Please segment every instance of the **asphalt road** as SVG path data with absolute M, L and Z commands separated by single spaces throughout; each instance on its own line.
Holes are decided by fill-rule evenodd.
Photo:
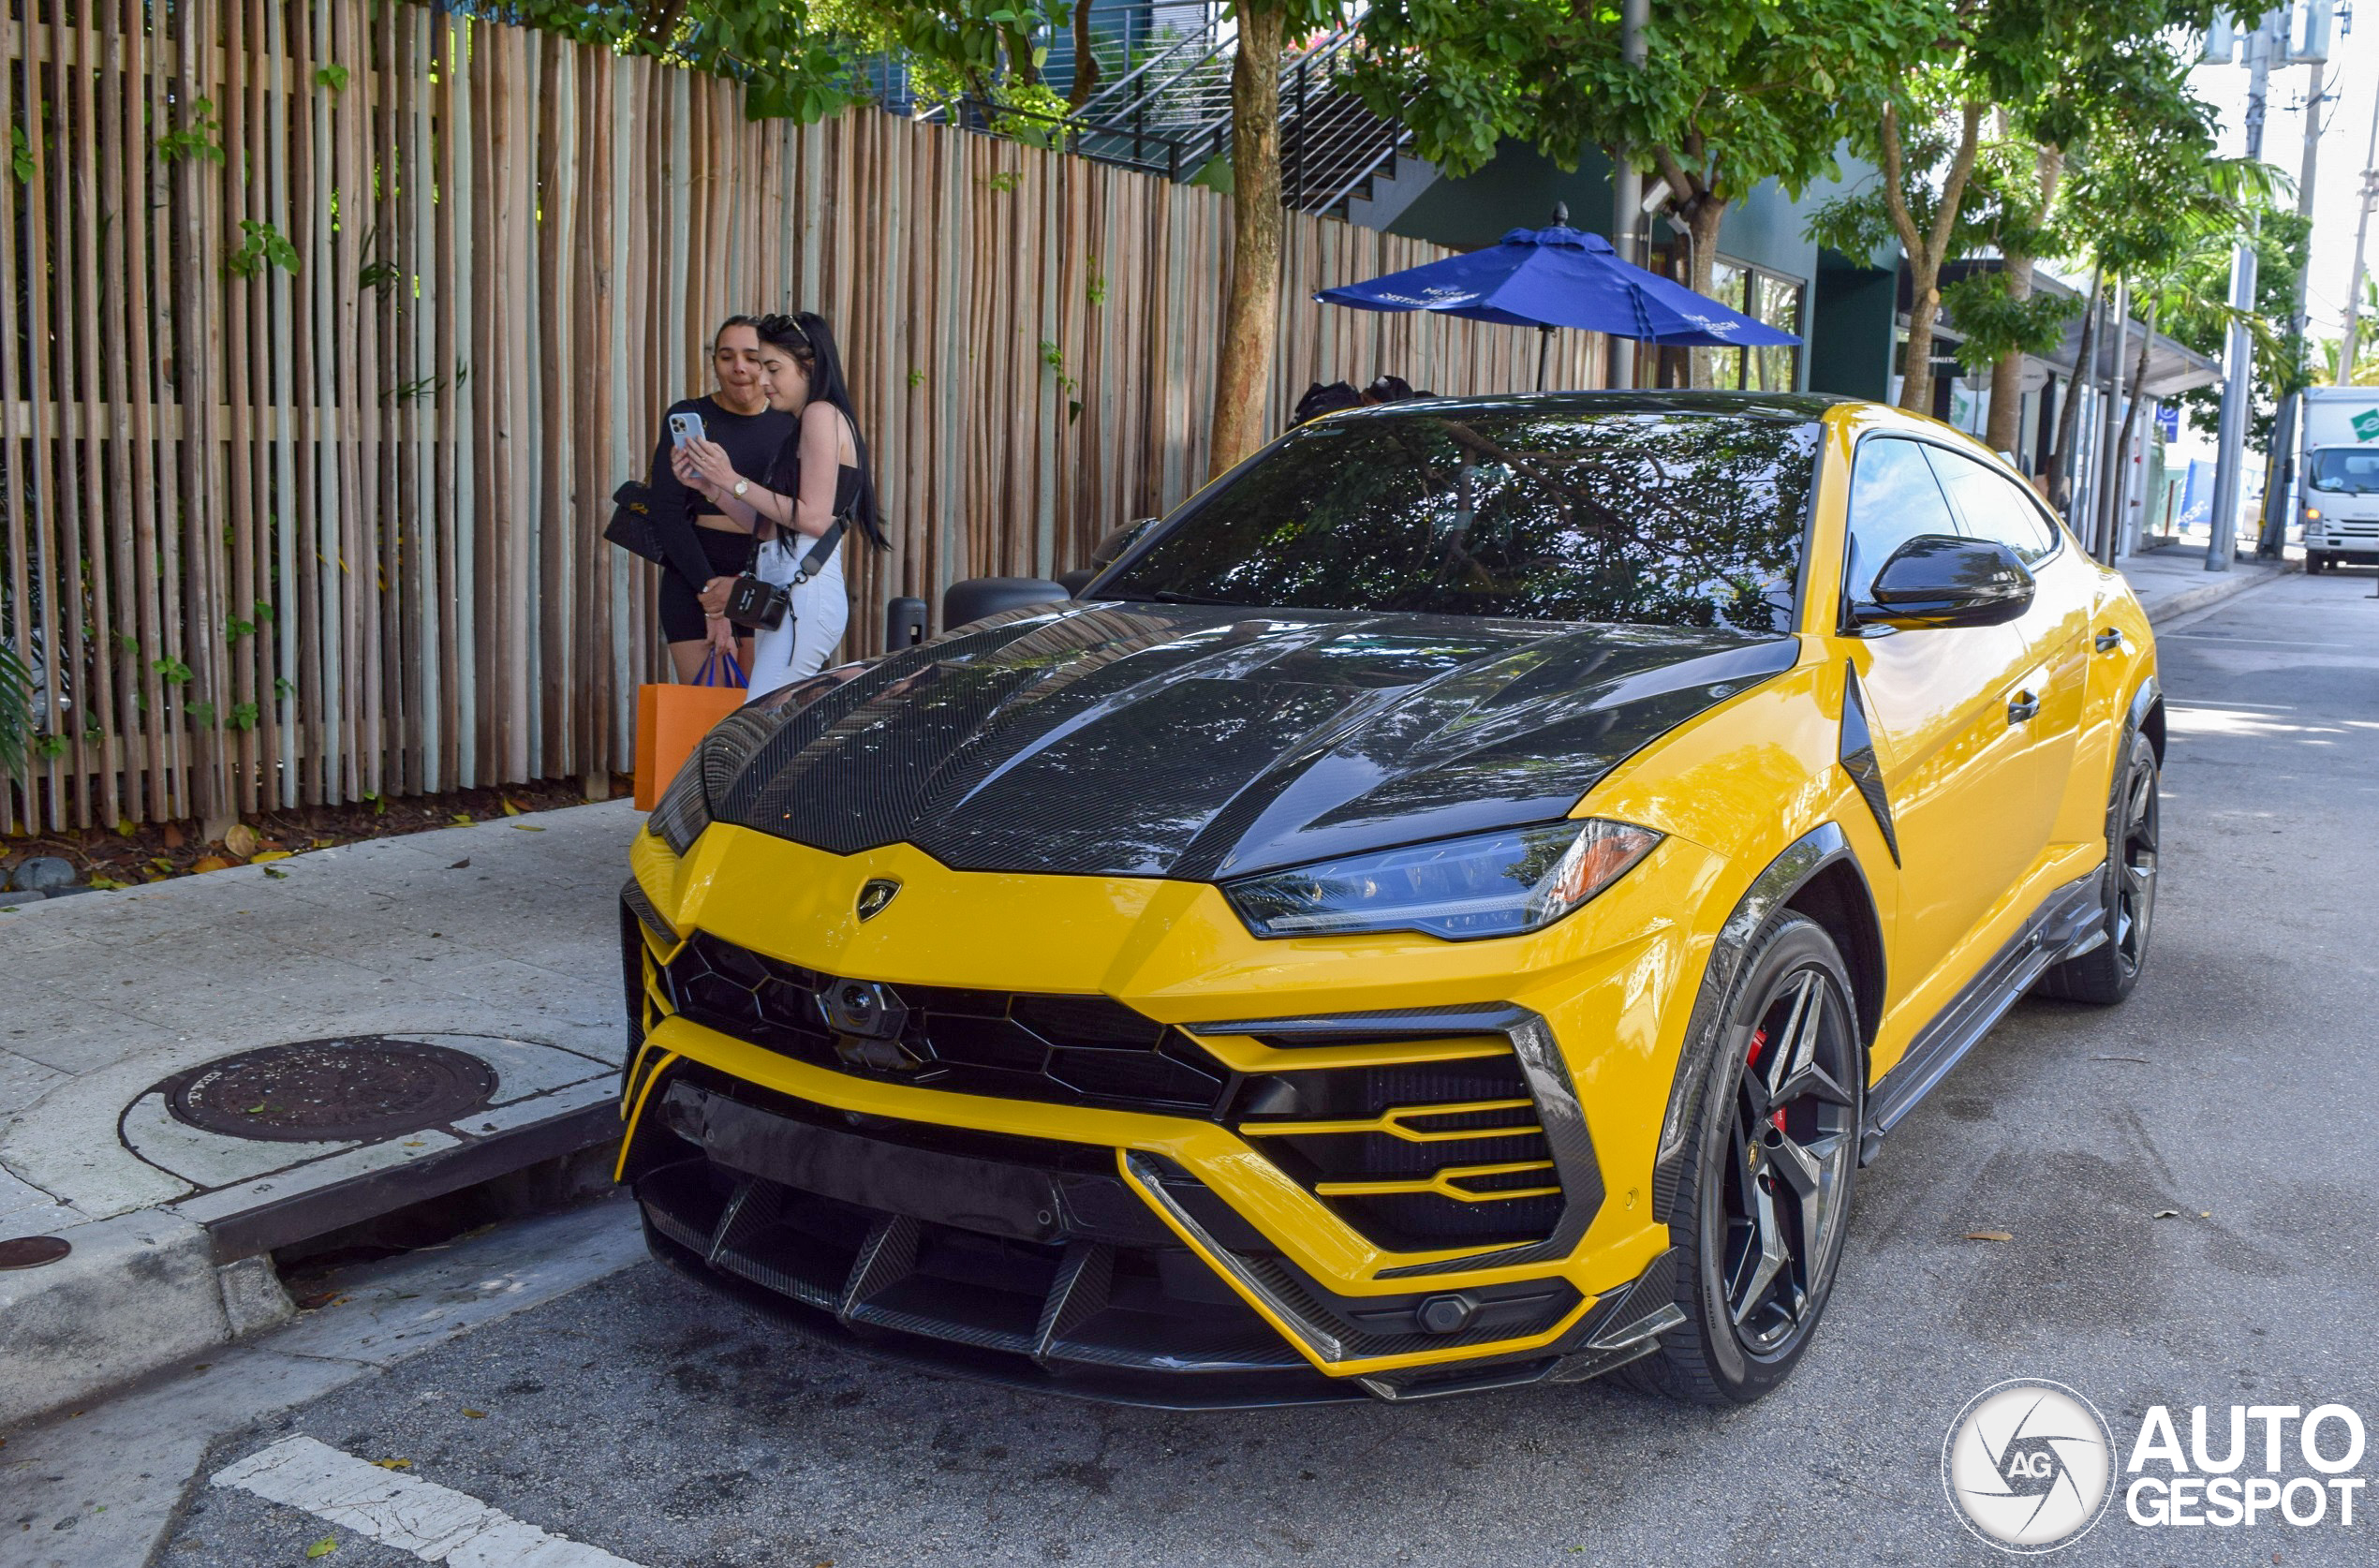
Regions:
M 1898 1132 L 1859 1191 L 1844 1275 L 1819 1339 L 1793 1382 L 1756 1408 L 1712 1415 L 1595 1383 L 1421 1405 L 1181 1415 L 1086 1406 L 879 1369 L 800 1343 L 645 1263 L 216 1443 L 210 1469 L 294 1432 L 436 1483 L 643 1566 L 1134 1563 L 2001 1562 L 1951 1515 L 1939 1473 L 1944 1432 L 1972 1396 L 2008 1377 L 2055 1378 L 2097 1403 L 2124 1457 L 2148 1406 L 2209 1406 L 2349 1404 L 2379 1424 L 2379 1209 L 2369 1170 L 2379 1138 L 2372 1035 L 2379 942 L 2369 919 L 2379 863 L 2379 604 L 2368 571 L 2283 580 L 2162 639 L 2171 717 L 2162 904 L 2150 971 L 2122 1009 L 2024 1003 Z M 201 1484 L 159 1561 L 178 1566 L 302 1563 L 308 1545 L 336 1538 L 331 1568 L 420 1561 L 288 1507 Z M 2060 1558 L 2076 1563 L 2371 1562 L 2379 1525 L 2289 1527 L 2148 1529 L 2127 1522 L 2120 1496 L 2103 1525 Z M 2357 1473 L 2379 1477 L 2379 1432 Z

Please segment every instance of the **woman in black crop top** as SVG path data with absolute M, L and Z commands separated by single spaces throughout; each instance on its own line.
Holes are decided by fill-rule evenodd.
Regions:
M 812 312 L 760 319 L 763 382 L 771 406 L 794 417 L 798 429 L 766 465 L 746 466 L 716 442 L 692 442 L 674 455 L 678 478 L 735 521 L 754 525 L 761 541 L 753 568 L 763 579 L 792 590 L 791 612 L 783 627 L 759 637 L 753 658 L 746 661 L 753 699 L 820 669 L 841 642 L 849 613 L 838 542 L 799 584 L 821 537 L 846 523 L 878 550 L 886 548 L 864 443 L 830 327 Z M 703 608 L 714 611 L 724 603 L 724 585 L 704 595 Z
M 659 619 L 678 682 L 692 681 L 712 646 L 733 651 L 737 630 L 721 617 L 707 616 L 701 599 L 704 588 L 733 578 L 749 565 L 754 548 L 749 524 L 734 521 L 699 492 L 681 482 L 673 462 L 676 442 L 665 415 L 647 481 L 654 498 L 654 514 L 668 557 L 659 590 Z M 667 414 L 692 413 L 702 421 L 705 439 L 724 449 L 748 472 L 761 472 L 796 430 L 792 417 L 771 407 L 761 383 L 761 337 L 755 318 L 737 314 L 722 323 L 714 340 L 711 362 L 718 391 L 673 404 Z M 748 669 L 747 645 L 741 654 Z

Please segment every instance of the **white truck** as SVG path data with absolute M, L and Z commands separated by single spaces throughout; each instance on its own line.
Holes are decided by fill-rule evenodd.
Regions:
M 2308 389 L 2303 405 L 2303 483 L 2300 493 L 2301 533 L 2307 572 L 2319 572 L 2342 560 L 2379 562 L 2379 388 L 2336 387 Z

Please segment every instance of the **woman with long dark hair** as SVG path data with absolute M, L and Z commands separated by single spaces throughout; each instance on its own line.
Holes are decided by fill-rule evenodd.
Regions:
M 753 699 L 821 670 L 842 640 L 850 614 L 840 553 L 840 530 L 853 526 L 877 549 L 888 548 L 879 519 L 868 457 L 832 332 L 820 315 L 802 312 L 760 320 L 761 384 L 771 408 L 792 417 L 797 427 L 755 479 L 721 443 L 691 441 L 676 457 L 677 475 L 731 518 L 752 528 L 758 540 L 752 571 L 790 593 L 790 608 L 780 627 L 759 633 L 748 666 Z M 729 584 L 720 583 L 702 597 L 705 610 L 724 610 Z M 821 542 L 834 536 L 820 560 Z
M 675 459 L 680 447 L 675 429 L 698 421 L 704 440 L 754 471 L 760 471 L 795 433 L 792 419 L 772 406 L 762 387 L 762 343 L 758 318 L 735 314 L 720 324 L 710 353 L 717 391 L 672 404 L 663 422 L 648 477 L 654 518 L 668 556 L 658 595 L 658 616 L 678 682 L 691 682 L 711 650 L 737 653 L 736 629 L 720 615 L 705 613 L 704 591 L 715 589 L 718 598 L 751 558 L 750 523 L 731 518 L 699 491 L 681 481 Z

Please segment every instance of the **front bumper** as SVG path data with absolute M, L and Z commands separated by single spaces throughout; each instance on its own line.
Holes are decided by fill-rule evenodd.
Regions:
M 1668 1253 L 1634 1283 L 1591 1303 L 1558 1276 L 1470 1289 L 1339 1297 L 1293 1265 L 1190 1174 L 1161 1156 L 1125 1152 L 1109 1163 L 1094 1149 L 842 1112 L 773 1093 L 681 1059 L 647 1085 L 625 1161 L 655 1255 L 698 1280 L 814 1337 L 866 1356 L 950 1374 L 1096 1399 L 1172 1408 L 1244 1408 L 1360 1398 L 1405 1399 L 1593 1376 L 1653 1350 L 1657 1334 L 1677 1322 Z M 1429 1354 L 1432 1361 L 1402 1369 L 1337 1377 L 1312 1357 L 1317 1346 L 1351 1363 Z M 1459 1312 L 1459 1329 L 1433 1329 Z
M 855 1351 L 938 1369 L 1109 1399 L 1188 1408 L 1423 1395 L 1593 1374 L 1649 1351 L 1671 1322 L 1666 1238 L 1642 1194 L 1666 1080 L 1662 1031 L 1679 954 L 1671 935 L 1619 944 L 1575 920 L 1525 951 L 1485 944 L 1331 943 L 1307 965 L 1296 943 L 1255 944 L 1209 888 L 952 873 L 905 847 L 843 858 L 724 827 L 681 860 L 643 836 L 621 918 L 632 1038 L 621 1174 L 636 1187 L 657 1254 L 716 1287 Z M 889 1037 L 859 1042 L 831 1026 L 830 997 L 859 976 L 908 1021 Z M 854 924 L 850 900 L 864 880 L 886 874 L 908 885 L 888 914 Z M 1598 1043 L 1581 1061 L 1557 1037 Z

